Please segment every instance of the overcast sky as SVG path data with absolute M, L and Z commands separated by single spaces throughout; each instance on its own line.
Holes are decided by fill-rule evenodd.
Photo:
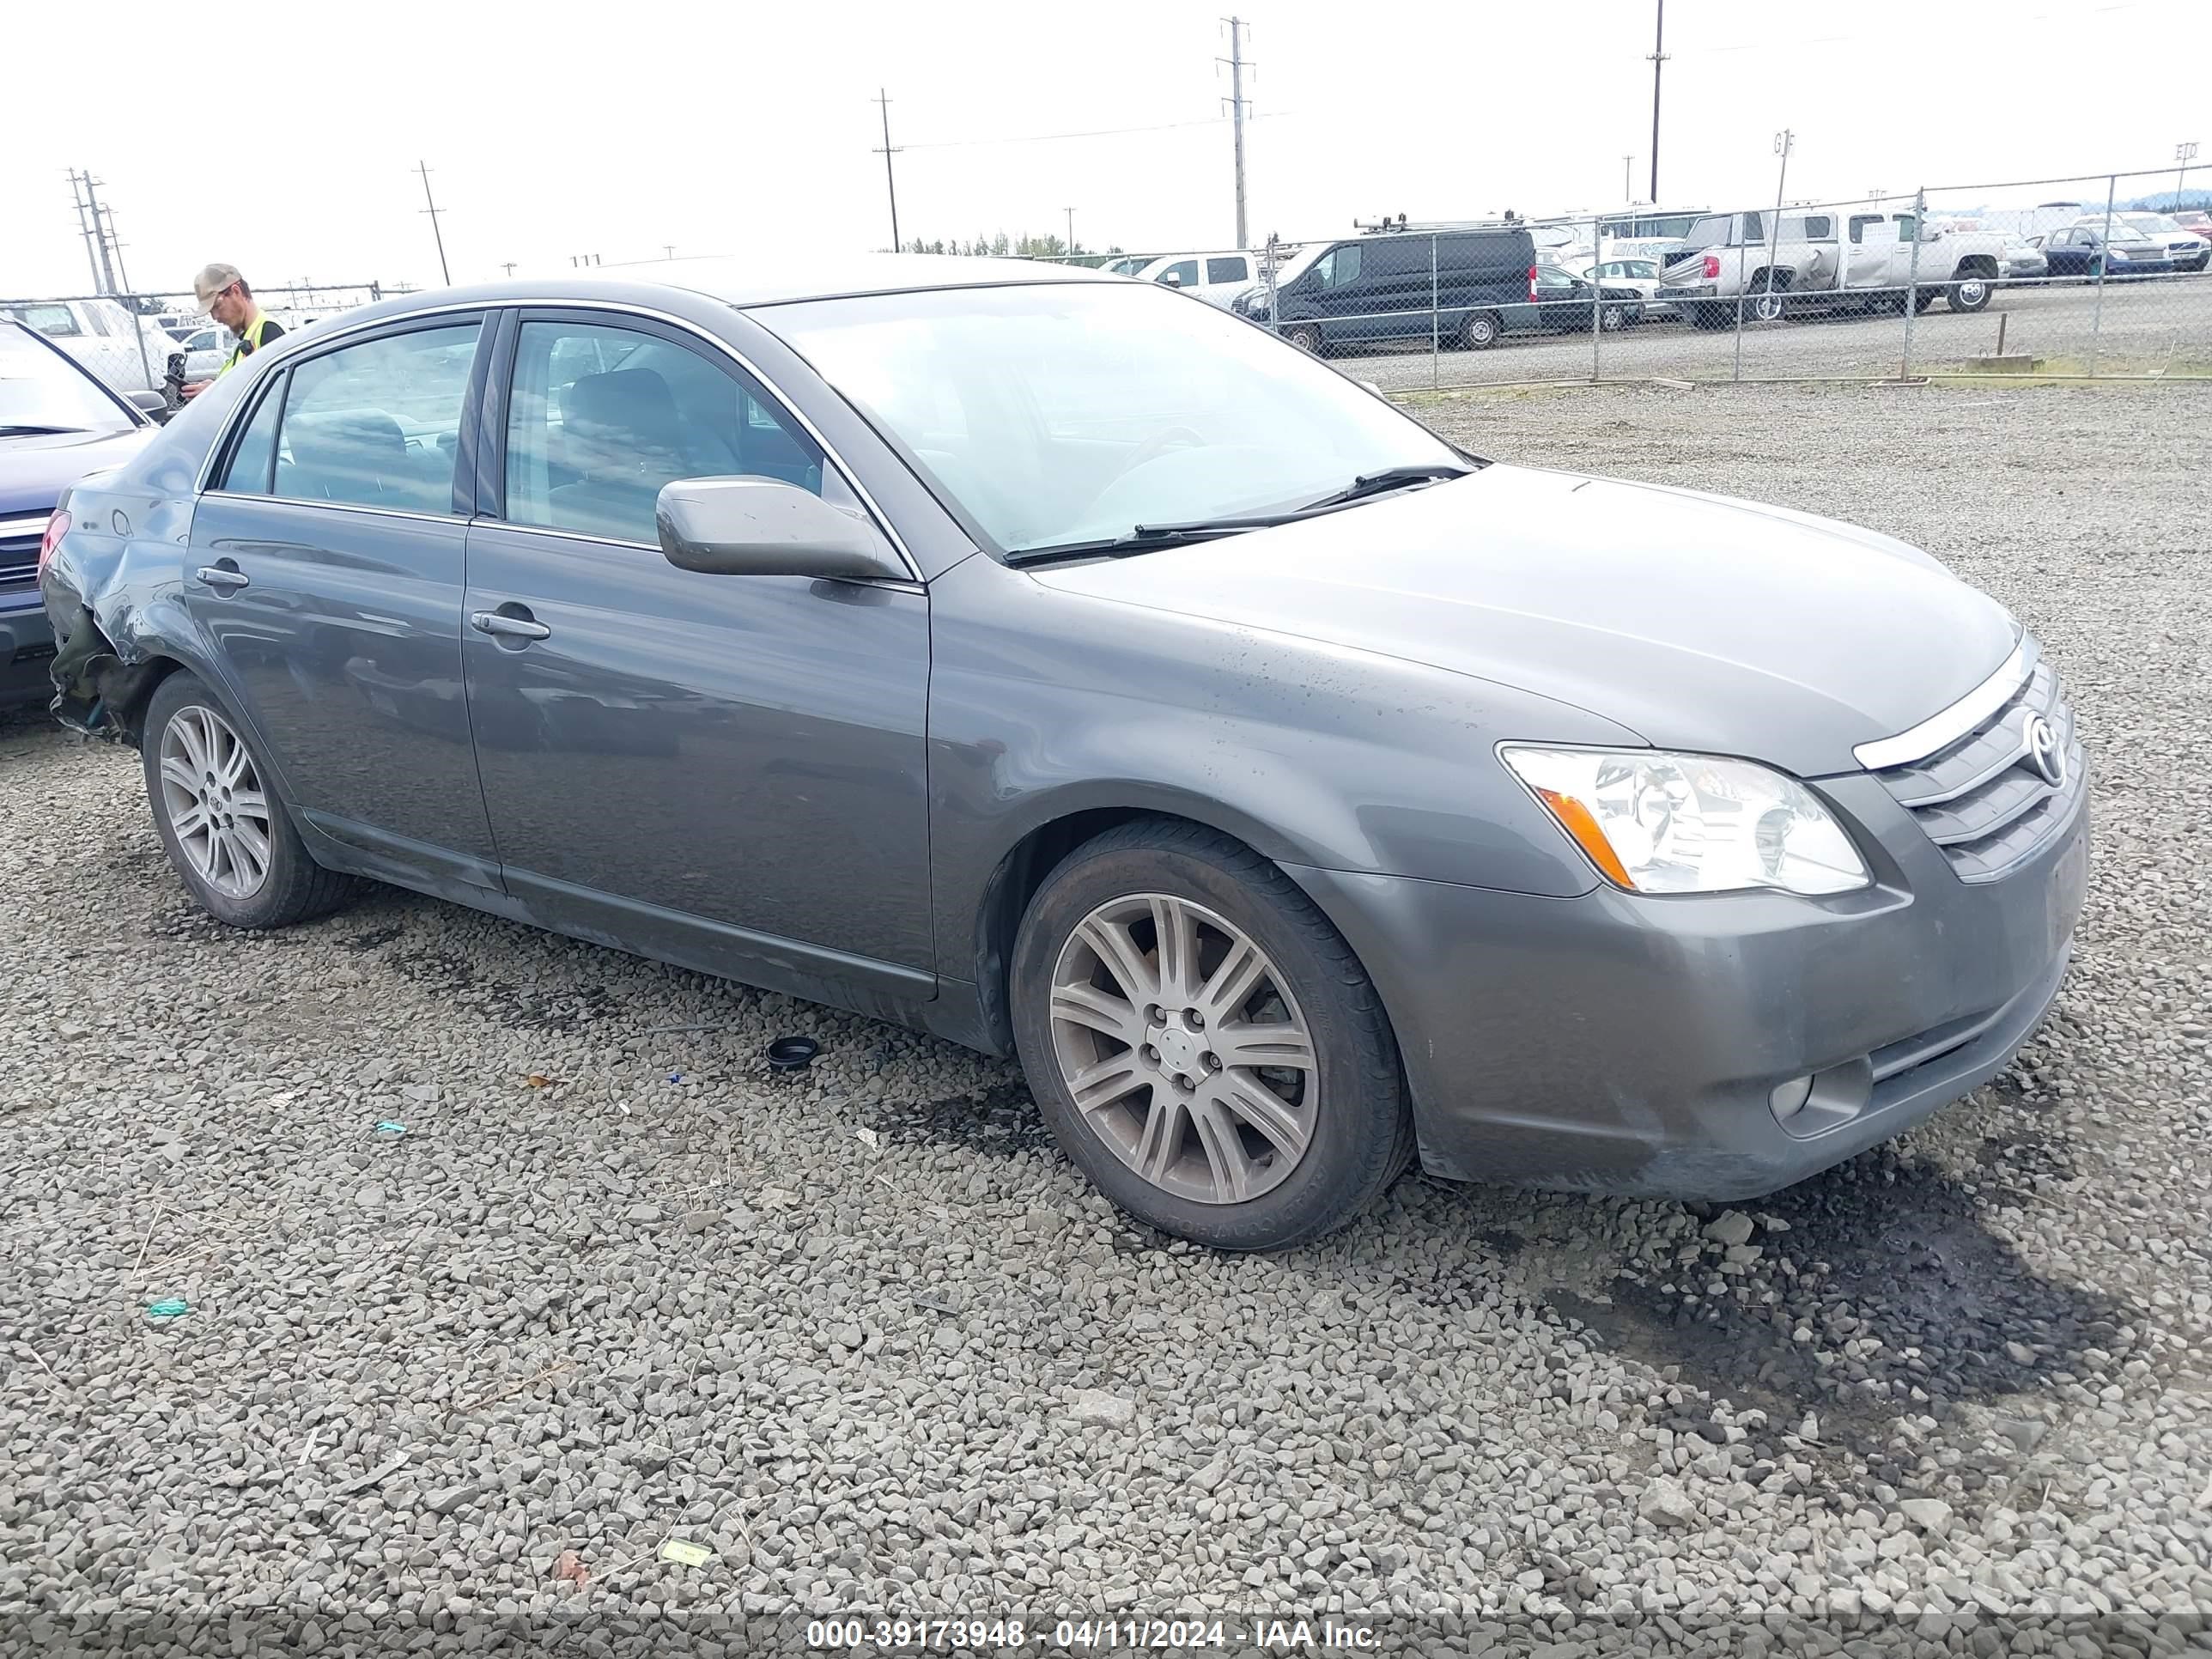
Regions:
M 1223 6 L 1119 0 L 1087 3 L 598 4 L 270 3 L 218 14 L 111 1 L 98 7 L 23 7 L 4 27 L 12 76 L 0 188 L 0 295 L 82 292 L 89 276 L 64 172 L 83 167 L 105 183 L 135 287 L 176 289 L 205 260 L 230 259 L 264 288 L 288 281 L 440 281 L 416 161 L 429 162 L 454 281 L 564 268 L 577 252 L 614 262 L 708 252 L 773 259 L 794 243 L 880 248 L 890 238 L 875 90 L 889 88 L 902 234 L 1065 234 L 1068 206 L 1082 246 L 1168 250 L 1228 246 L 1234 228 Z M 2203 75 L 2212 39 L 2212 0 L 1868 0 L 1817 7 L 1778 0 L 1669 0 L 1659 196 L 1670 205 L 1755 205 L 1775 193 L 1774 131 L 1796 131 L 1788 195 L 1805 199 L 2167 166 L 2179 140 L 2212 137 Z M 1653 0 L 1413 0 L 1395 6 L 1250 0 L 1249 171 L 1251 239 L 1327 237 L 1385 212 L 1423 220 L 1609 207 L 1649 185 Z M 2096 183 L 1969 192 L 1953 206 L 2103 196 Z M 229 69 L 223 23 L 246 22 L 245 70 Z

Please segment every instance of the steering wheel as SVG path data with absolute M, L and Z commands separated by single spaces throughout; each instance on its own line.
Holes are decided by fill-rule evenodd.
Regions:
M 1113 482 L 1175 448 L 1203 447 L 1207 441 L 1188 426 L 1174 426 L 1158 431 L 1140 443 L 1109 483 Z

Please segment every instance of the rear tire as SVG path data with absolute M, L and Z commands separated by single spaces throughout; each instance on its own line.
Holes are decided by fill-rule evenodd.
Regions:
M 1691 307 L 1691 321 L 1695 327 L 1702 331 L 1713 331 L 1729 327 L 1733 319 L 1733 307 L 1703 301 Z
M 1220 833 L 1180 820 L 1139 819 L 1106 832 L 1076 850 L 1050 875 L 1029 907 L 1014 945 L 1009 988 L 1018 1052 L 1048 1127 L 1067 1157 L 1120 1207 L 1153 1228 L 1219 1249 L 1272 1251 L 1305 1243 L 1339 1228 L 1368 1208 L 1413 1160 L 1414 1143 L 1395 1041 L 1376 993 L 1351 949 L 1304 893 L 1271 862 Z
M 1948 310 L 1969 315 L 1987 309 L 1994 295 L 1994 283 L 1988 277 L 1978 273 L 1963 277 L 1946 289 L 1945 296 Z
M 181 670 L 162 681 L 149 702 L 141 742 L 142 758 L 155 826 L 172 864 L 200 907 L 226 926 L 250 930 L 282 927 L 327 914 L 349 901 L 359 889 L 355 879 L 319 866 L 308 854 L 262 751 L 198 678 Z

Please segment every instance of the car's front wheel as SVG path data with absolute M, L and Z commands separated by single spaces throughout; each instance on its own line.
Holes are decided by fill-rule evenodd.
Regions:
M 1313 356 L 1321 356 L 1323 350 L 1324 340 L 1317 325 L 1308 323 L 1293 326 L 1284 337 L 1299 349 Z
M 1376 993 L 1349 947 L 1311 902 L 1279 868 L 1230 838 L 1188 823 L 1143 819 L 1105 833 L 1069 855 L 1032 900 L 1017 939 L 1010 983 L 1018 1049 L 1048 1126 L 1068 1157 L 1125 1211 L 1162 1231 L 1223 1249 L 1276 1249 L 1306 1243 L 1338 1228 L 1369 1206 L 1413 1158 L 1412 1131 L 1395 1040 Z
M 337 908 L 355 890 L 352 879 L 316 866 L 299 836 L 262 755 L 200 679 L 180 671 L 161 682 L 148 706 L 141 741 L 142 757 L 156 827 L 173 866 L 202 908 L 227 925 L 248 930 L 284 927 Z
M 1487 349 L 1497 344 L 1502 334 L 1499 320 L 1495 314 L 1483 310 L 1468 313 L 1464 320 L 1460 333 L 1460 344 L 1465 349 Z

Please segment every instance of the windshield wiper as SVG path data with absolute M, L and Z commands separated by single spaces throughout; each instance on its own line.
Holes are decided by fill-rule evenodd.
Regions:
M 1006 563 L 1018 567 L 1088 557 L 1124 556 L 1204 541 L 1291 522 L 1298 514 L 1275 514 L 1200 520 L 1158 525 L 1139 525 L 1115 537 L 1014 550 L 1006 554 Z
M 1445 480 L 1466 476 L 1475 469 L 1451 463 L 1435 462 L 1398 466 L 1356 477 L 1350 485 L 1306 504 L 1302 513 L 1346 504 L 1369 496 L 1418 483 Z
M 73 426 L 29 423 L 0 425 L 0 436 L 33 435 L 56 435 L 81 432 L 89 429 Z

